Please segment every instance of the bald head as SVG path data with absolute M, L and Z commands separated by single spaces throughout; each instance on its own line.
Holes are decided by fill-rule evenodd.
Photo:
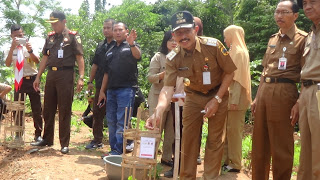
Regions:
M 198 36 L 202 36 L 203 34 L 203 25 L 201 19 L 197 17 L 194 17 L 195 26 L 196 24 L 199 28 L 198 32 L 197 33 Z

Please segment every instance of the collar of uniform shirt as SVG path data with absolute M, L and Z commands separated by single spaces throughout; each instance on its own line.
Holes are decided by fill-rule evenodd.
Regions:
M 291 28 L 285 35 L 286 35 L 292 40 L 294 37 L 296 33 L 297 29 L 296 25 L 294 24 Z M 281 34 L 281 30 L 280 29 L 278 33 L 279 35 L 279 36 L 283 35 Z
M 196 36 L 195 39 L 196 37 L 195 41 L 196 43 L 195 50 L 196 50 L 201 53 L 201 49 L 200 42 L 199 38 Z M 181 49 L 181 54 L 183 57 L 187 54 L 190 54 L 184 50 L 184 49 L 180 47 L 181 48 L 180 51 Z M 194 54 L 194 51 L 193 52 Z
M 314 25 L 314 23 L 311 27 L 311 30 L 316 33 L 320 30 L 320 22 L 318 25 Z

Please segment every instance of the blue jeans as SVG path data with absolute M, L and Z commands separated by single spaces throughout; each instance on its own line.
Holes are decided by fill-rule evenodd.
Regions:
M 125 114 L 125 108 L 128 107 L 128 113 L 131 106 L 132 107 L 133 107 L 136 88 L 119 88 L 115 89 L 108 89 L 107 92 L 107 102 L 106 107 L 107 111 L 106 113 L 108 125 L 109 133 L 109 143 L 112 151 L 116 150 L 120 154 L 124 153 L 123 152 L 123 133 Z M 127 121 L 126 125 L 127 123 L 128 125 L 128 119 Z M 128 115 L 126 116 L 129 116 L 129 112 Z

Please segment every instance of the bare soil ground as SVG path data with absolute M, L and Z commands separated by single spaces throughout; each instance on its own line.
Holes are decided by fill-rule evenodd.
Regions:
M 66 179 L 85 180 L 89 179 L 96 180 L 108 180 L 103 161 L 100 156 L 104 153 L 109 151 L 109 147 L 108 142 L 104 142 L 104 146 L 102 149 L 94 150 L 85 150 L 85 145 L 89 143 L 92 138 L 92 132 L 87 126 L 81 126 L 80 128 L 72 127 L 71 135 L 70 152 L 66 155 L 60 154 L 60 145 L 58 135 L 58 121 L 56 121 L 55 136 L 54 146 L 49 147 L 45 147 L 34 153 L 30 153 L 30 150 L 35 149 L 30 144 L 30 143 L 34 137 L 33 133 L 34 131 L 32 118 L 28 117 L 26 119 L 26 124 L 25 145 L 22 147 L 17 149 L 9 148 L 3 144 L 4 139 L 3 136 L 4 132 L 2 127 L 0 134 L 0 179 L 9 179 L 48 180 L 54 179 L 55 180 Z M 249 180 L 246 170 L 240 173 L 227 173 L 220 176 L 219 180 Z M 203 163 L 199 165 L 197 171 L 197 179 L 201 179 L 203 171 Z M 162 173 L 170 169 L 171 168 L 163 165 Z M 164 178 L 163 173 L 160 179 L 165 180 L 169 178 Z M 80 112 L 75 112 L 76 115 L 80 116 Z

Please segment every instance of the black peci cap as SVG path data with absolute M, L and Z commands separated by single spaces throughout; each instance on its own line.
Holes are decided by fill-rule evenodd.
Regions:
M 181 28 L 193 28 L 195 24 L 194 23 L 194 19 L 191 13 L 187 11 L 181 11 L 174 14 L 171 19 L 172 31 L 175 31 Z
M 64 13 L 60 11 L 53 11 L 50 15 L 50 19 L 46 20 L 46 22 L 50 23 L 54 23 L 59 21 L 59 20 L 61 21 L 65 19 L 66 19 L 66 17 Z
M 303 0 L 297 0 L 297 3 L 300 8 L 303 8 Z

